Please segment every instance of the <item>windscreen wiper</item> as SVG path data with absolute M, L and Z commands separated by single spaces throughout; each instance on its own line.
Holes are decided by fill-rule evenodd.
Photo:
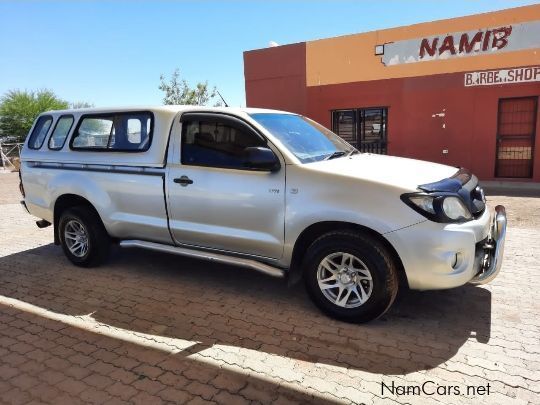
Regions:
M 346 152 L 344 151 L 336 151 L 326 157 L 325 158 L 324 160 L 330 160 L 335 158 L 340 157 L 346 154 Z

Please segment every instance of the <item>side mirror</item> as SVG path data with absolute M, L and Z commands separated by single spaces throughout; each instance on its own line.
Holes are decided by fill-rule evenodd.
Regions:
M 278 159 L 272 150 L 266 147 L 248 147 L 244 149 L 244 167 L 257 170 L 274 172 L 280 169 L 280 163 Z

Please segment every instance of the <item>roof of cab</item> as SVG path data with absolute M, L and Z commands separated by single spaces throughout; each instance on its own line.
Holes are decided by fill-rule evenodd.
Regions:
M 187 111 L 216 112 L 230 113 L 239 115 L 243 114 L 268 113 L 295 114 L 289 112 L 269 109 L 257 108 L 229 107 L 213 107 L 190 105 L 149 105 L 144 105 L 140 106 L 129 106 L 107 107 L 98 107 L 75 109 L 58 110 L 48 111 L 42 114 L 89 114 L 108 113 L 119 112 L 142 111 L 150 111 L 160 113 L 169 113 L 174 114 Z

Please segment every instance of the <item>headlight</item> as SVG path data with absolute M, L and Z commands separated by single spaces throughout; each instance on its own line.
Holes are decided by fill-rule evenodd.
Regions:
M 444 198 L 442 204 L 442 209 L 445 215 L 452 220 L 459 221 L 465 219 L 467 220 L 473 218 L 470 212 L 459 198 L 450 196 Z
M 424 196 L 418 195 L 420 196 L 411 196 L 409 200 L 411 202 L 416 205 L 416 206 L 422 210 L 432 214 L 436 214 L 433 204 L 434 200 L 435 199 L 431 196 Z
M 401 195 L 401 198 L 406 204 L 427 218 L 433 221 L 442 223 L 463 222 L 472 219 L 472 214 L 459 197 L 455 196 L 433 193 L 435 194 L 424 194 L 413 193 Z

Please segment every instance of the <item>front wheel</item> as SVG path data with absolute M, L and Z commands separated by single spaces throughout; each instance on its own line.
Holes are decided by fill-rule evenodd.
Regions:
M 324 235 L 319 238 L 309 247 L 304 263 L 304 278 L 307 291 L 314 302 L 322 311 L 335 318 L 351 322 L 367 322 L 377 318 L 386 312 L 393 302 L 397 294 L 398 288 L 398 279 L 397 270 L 392 256 L 380 242 L 368 235 L 350 231 L 336 231 Z

